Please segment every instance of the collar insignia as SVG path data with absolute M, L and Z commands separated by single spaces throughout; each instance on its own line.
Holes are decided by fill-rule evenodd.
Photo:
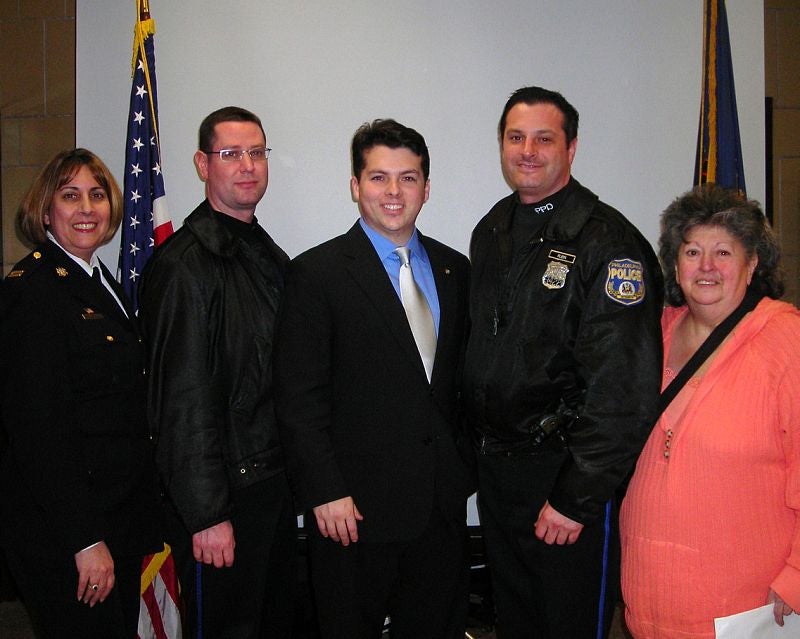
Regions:
M 58 276 L 63 278 L 68 276 L 68 272 L 66 268 L 59 266 L 60 267 L 56 267 L 55 271 Z

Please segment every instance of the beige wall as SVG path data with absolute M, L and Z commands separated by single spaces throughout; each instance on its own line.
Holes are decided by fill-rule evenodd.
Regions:
M 0 189 L 2 201 L 3 274 L 28 251 L 15 232 L 14 215 L 22 195 L 43 164 L 57 151 L 75 145 L 75 0 L 0 0 L 0 154 Z
M 783 263 L 787 277 L 787 290 L 786 299 L 800 306 L 800 44 L 800 0 L 765 0 L 765 69 L 766 95 L 773 98 L 774 109 L 773 120 L 773 203 L 775 228 L 781 240 L 783 251 Z

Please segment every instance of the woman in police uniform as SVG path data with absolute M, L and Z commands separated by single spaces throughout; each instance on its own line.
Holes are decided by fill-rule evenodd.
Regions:
M 0 455 L 0 537 L 14 578 L 38 633 L 45 637 L 136 637 L 140 570 L 143 555 L 162 549 L 158 517 L 158 494 L 146 421 L 143 349 L 134 316 L 116 282 L 94 252 L 112 238 L 122 219 L 121 193 L 107 167 L 91 151 L 76 149 L 57 154 L 37 177 L 21 203 L 17 217 L 20 231 L 36 248 L 7 275 L 0 298 L 0 371 L 3 451 Z

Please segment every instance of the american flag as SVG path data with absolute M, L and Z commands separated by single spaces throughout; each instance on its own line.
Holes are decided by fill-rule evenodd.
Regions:
M 127 131 L 123 198 L 124 206 L 118 277 L 135 309 L 138 309 L 138 281 L 144 266 L 156 246 L 163 242 L 173 231 L 166 204 L 164 179 L 162 171 L 158 123 L 158 110 L 154 47 L 155 24 L 145 6 L 135 27 L 133 75 Z
M 142 564 L 140 610 L 137 632 L 138 639 L 179 639 L 183 636 L 180 608 L 178 580 L 170 546 L 165 544 L 164 551 L 146 557 Z
M 118 277 L 135 309 L 138 310 L 138 281 L 146 262 L 152 254 L 155 247 L 165 240 L 173 231 L 166 204 L 164 179 L 161 167 L 160 141 L 158 131 L 157 88 L 156 84 L 154 46 L 155 23 L 150 16 L 147 0 L 137 0 L 137 20 L 134 31 L 132 87 L 131 91 L 126 144 L 123 198 L 124 207 Z M 140 610 L 137 636 L 141 639 L 179 639 L 182 635 L 179 589 L 171 548 L 165 544 L 163 551 L 146 557 L 142 564 Z

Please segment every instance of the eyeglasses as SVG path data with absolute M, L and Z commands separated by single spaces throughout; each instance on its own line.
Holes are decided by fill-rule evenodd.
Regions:
M 238 162 L 242 160 L 246 152 L 253 162 L 265 161 L 269 156 L 272 149 L 267 147 L 260 147 L 246 150 L 240 149 L 223 149 L 216 151 L 203 151 L 207 154 L 217 154 L 222 162 Z

